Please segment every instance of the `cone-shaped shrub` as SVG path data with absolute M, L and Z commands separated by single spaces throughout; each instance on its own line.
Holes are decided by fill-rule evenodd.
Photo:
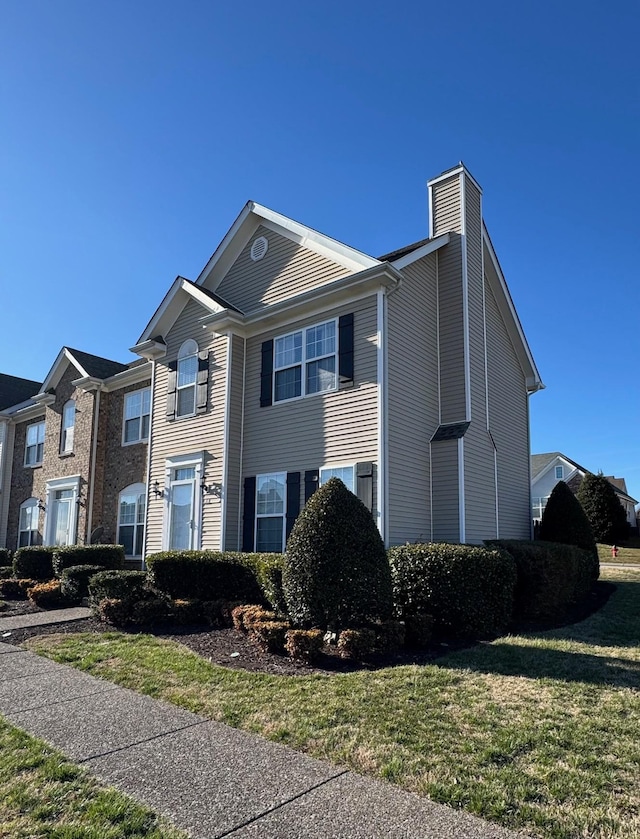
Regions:
M 619 501 L 614 488 L 602 473 L 598 474 L 587 473 L 581 483 L 577 493 L 577 499 L 581 505 L 591 526 L 596 542 L 608 544 L 615 544 L 626 539 L 629 534 L 629 527 L 624 509 Z
M 539 540 L 564 544 L 574 545 L 589 551 L 597 555 L 597 549 L 591 526 L 583 508 L 564 481 L 559 481 L 554 488 L 550 496 L 543 514 L 539 532 Z
M 282 581 L 289 616 L 296 626 L 337 629 L 359 626 L 371 620 L 385 620 L 392 616 L 392 590 L 390 569 L 383 543 L 370 511 L 338 478 L 332 478 L 313 494 L 296 520 L 287 544 Z

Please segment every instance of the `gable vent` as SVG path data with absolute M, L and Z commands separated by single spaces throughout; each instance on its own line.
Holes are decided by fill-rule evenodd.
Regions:
M 255 262 L 261 260 L 266 255 L 268 248 L 268 240 L 263 236 L 262 236 L 255 239 L 252 244 L 250 253 L 251 259 Z

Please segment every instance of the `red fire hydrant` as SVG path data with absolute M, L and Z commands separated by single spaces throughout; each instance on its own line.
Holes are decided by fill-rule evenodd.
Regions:
M 611 549 L 611 554 L 613 559 L 617 558 L 619 550 L 617 547 L 618 546 L 613 545 Z

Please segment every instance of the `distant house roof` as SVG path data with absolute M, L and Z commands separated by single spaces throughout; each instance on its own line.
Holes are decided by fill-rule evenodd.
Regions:
M 590 473 L 592 470 L 587 469 L 560 452 L 552 452 L 548 453 L 532 455 L 530 459 L 531 463 L 531 475 L 532 481 L 536 479 L 552 461 L 559 457 L 569 463 L 576 469 L 584 474 Z M 626 486 L 625 478 L 616 478 L 612 476 L 605 476 L 607 481 L 612 485 L 617 495 L 622 496 L 634 503 L 638 503 L 635 499 L 629 495 Z M 574 493 L 578 490 L 581 480 L 575 480 L 575 478 L 567 483 Z
M 86 372 L 89 376 L 101 379 L 105 379 L 125 370 L 128 369 L 129 365 L 111 360 L 67 347 L 66 348 L 73 356 Z
M 41 387 L 41 383 L 35 381 L 0 373 L 0 411 L 12 406 L 24 402 L 36 394 Z

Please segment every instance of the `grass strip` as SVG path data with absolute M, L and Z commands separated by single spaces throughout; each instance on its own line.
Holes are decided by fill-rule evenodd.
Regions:
M 41 741 L 12 726 L 0 717 L 0 838 L 5 839 L 186 839 L 186 834 L 171 827 L 166 820 L 114 789 L 103 786 L 84 770 L 71 762 Z
M 35 637 L 28 642 L 29 648 L 62 662 L 214 719 L 261 735 L 372 776 L 384 778 L 433 799 L 548 839 L 625 839 L 640 834 L 640 655 L 637 613 L 640 600 L 640 572 L 610 569 L 603 574 L 618 586 L 605 608 L 580 624 L 534 635 L 506 637 L 446 656 L 430 666 L 407 666 L 327 676 L 286 677 L 251 673 L 216 666 L 175 643 L 148 636 L 117 633 Z
M 633 540 L 632 544 L 627 544 L 624 546 L 618 546 L 618 555 L 614 558 L 612 555 L 612 546 L 603 544 L 597 544 L 599 559 L 600 563 L 604 564 L 611 563 L 631 564 L 640 566 L 640 545 L 635 544 L 637 540 Z

